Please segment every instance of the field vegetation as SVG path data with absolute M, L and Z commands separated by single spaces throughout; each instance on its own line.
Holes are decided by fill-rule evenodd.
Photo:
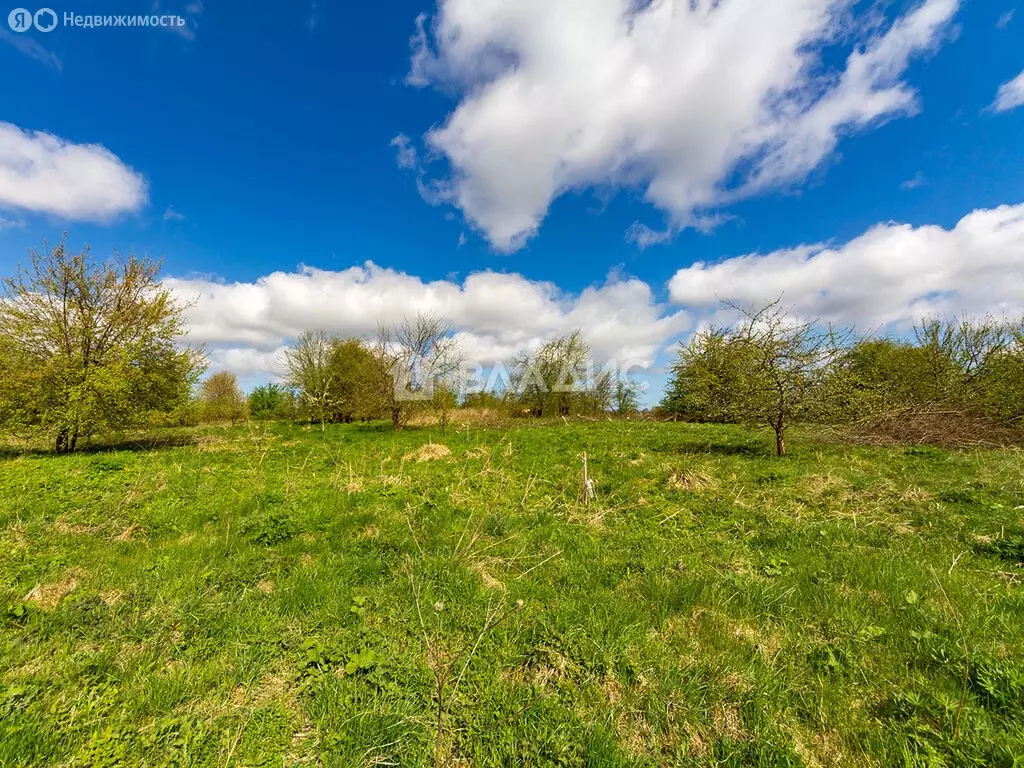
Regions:
M 150 442 L 56 456 L 47 452 L 7 453 L 0 461 L 0 764 L 7 765 L 939 765 L 1016 765 L 1024 751 L 1023 461 L 1019 450 L 949 451 L 928 447 L 851 447 L 802 435 L 782 462 L 766 437 L 735 426 L 606 421 L 396 431 L 382 425 L 256 425 L 169 431 Z M 580 489 L 584 451 L 597 496 L 588 503 Z
M 207 371 L 204 354 L 183 339 L 186 309 L 158 281 L 159 264 L 133 255 L 100 262 L 59 242 L 5 282 L 0 300 L 0 709 L 0 766 L 517 765 L 542 766 L 1016 766 L 1024 764 L 1024 325 L 1004 318 L 923 319 L 911 336 L 875 337 L 796 318 L 777 304 L 735 312 L 735 323 L 704 330 L 680 344 L 665 398 L 656 409 L 640 411 L 636 382 L 594 365 L 584 330 L 537 344 L 512 361 L 506 386 L 468 392 L 457 332 L 443 320 L 423 314 L 381 327 L 373 338 L 351 339 L 314 329 L 296 337 L 283 362 L 288 375 L 245 394 L 230 371 Z

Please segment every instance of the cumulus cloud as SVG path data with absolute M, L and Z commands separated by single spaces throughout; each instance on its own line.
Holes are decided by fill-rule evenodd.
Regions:
M 698 263 L 678 271 L 669 283 L 671 301 L 696 313 L 713 313 L 723 300 L 742 306 L 757 305 L 780 297 L 804 317 L 819 318 L 864 328 L 905 327 L 926 315 L 1024 315 L 1024 204 L 975 211 L 961 219 L 953 229 L 892 223 L 879 224 L 843 246 L 803 245 L 766 254 L 750 254 L 726 259 L 716 264 Z
M 850 0 L 649 0 L 516 0 L 439 0 L 435 18 L 417 18 L 408 83 L 420 86 L 431 84 L 459 95 L 457 108 L 424 138 L 432 154 L 447 158 L 451 173 L 442 176 L 437 201 L 453 204 L 500 249 L 515 249 L 536 232 L 554 199 L 567 191 L 599 186 L 644 188 L 646 200 L 668 215 L 669 232 L 688 226 L 734 200 L 802 179 L 832 155 L 842 135 L 918 109 L 915 91 L 902 79 L 911 57 L 938 46 L 959 6 L 959 0 L 925 0 L 883 29 L 850 20 Z M 824 69 L 822 51 L 841 42 L 853 48 L 840 70 Z M 650 229 L 634 231 L 646 243 L 657 242 Z
M 667 312 L 644 281 L 614 278 L 576 294 L 567 294 L 550 283 L 527 280 L 524 276 L 486 271 L 473 274 L 460 283 L 452 280 L 429 281 L 368 262 L 339 272 L 305 267 L 293 273 L 277 272 L 252 282 L 223 283 L 205 279 L 170 279 L 165 282 L 182 300 L 193 303 L 188 314 L 189 340 L 209 345 L 214 363 L 244 376 L 259 372 L 279 375 L 283 345 L 306 329 L 321 329 L 340 336 L 372 337 L 381 321 L 387 325 L 420 312 L 444 316 L 458 331 L 464 354 L 482 366 L 505 361 L 545 339 L 581 328 L 597 360 L 653 360 L 660 349 L 689 325 L 686 311 Z
M 72 220 L 104 221 L 121 213 L 137 211 L 147 202 L 147 186 L 143 177 L 125 164 L 106 148 L 96 144 L 75 144 L 46 132 L 27 132 L 10 123 L 0 122 L 0 207 L 53 215 Z
M 1024 70 L 1017 77 L 1001 86 L 998 91 L 996 99 L 991 108 L 997 112 L 1002 112 L 1009 111 L 1024 105 Z
M 484 366 L 507 360 L 548 338 L 581 328 L 597 359 L 657 361 L 666 348 L 709 319 L 729 319 L 720 313 L 722 300 L 749 307 L 779 298 L 801 316 L 857 325 L 863 330 L 885 328 L 900 332 L 925 315 L 1024 315 L 1024 203 L 968 213 L 951 229 L 883 222 L 844 245 L 808 244 L 764 254 L 749 254 L 679 269 L 668 283 L 669 305 L 660 302 L 650 284 L 613 274 L 604 282 L 572 295 L 551 283 L 531 280 L 521 275 L 484 271 L 464 278 L 431 281 L 369 262 L 337 272 L 305 267 L 293 272 L 276 272 L 251 282 L 222 282 L 207 278 L 169 279 L 165 283 L 184 301 L 193 302 L 187 316 L 190 341 L 207 344 L 214 369 L 229 369 L 248 381 L 282 374 L 284 346 L 305 329 L 321 329 L 340 336 L 373 337 L 379 321 L 389 324 L 419 312 L 439 314 L 456 327 L 465 355 Z

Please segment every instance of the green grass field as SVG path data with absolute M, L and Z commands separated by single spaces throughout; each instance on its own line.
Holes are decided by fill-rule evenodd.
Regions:
M 179 433 L 162 445 L 56 455 L 0 453 L 0 765 L 418 766 L 422 765 L 640 766 L 1024 765 L 1024 453 L 1018 450 L 951 452 L 930 448 L 866 448 L 814 442 L 810 434 L 793 436 L 791 457 L 776 459 L 769 436 L 729 427 L 611 422 L 441 433 L 354 425 L 317 428 L 277 425 Z M 598 495 L 590 505 L 581 500 L 581 455 L 585 450 Z

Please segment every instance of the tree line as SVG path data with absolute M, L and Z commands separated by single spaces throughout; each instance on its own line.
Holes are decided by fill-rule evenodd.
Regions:
M 739 310 L 742 319 L 734 325 L 707 328 L 679 347 L 661 411 L 685 420 L 750 424 L 772 429 L 778 455 L 785 455 L 787 428 L 794 423 L 843 424 L 884 416 L 907 417 L 913 413 L 932 413 L 947 420 L 952 413 L 969 414 L 1007 428 L 1024 425 L 1024 320 L 933 318 L 920 321 L 909 338 L 858 337 L 853 329 L 795 320 L 777 301 L 757 310 Z
M 416 415 L 429 414 L 444 431 L 456 407 L 486 409 L 512 415 L 555 416 L 594 415 L 612 410 L 625 414 L 637 410 L 637 389 L 630 381 L 616 380 L 611 371 L 591 372 L 591 352 L 579 331 L 552 340 L 514 360 L 511 373 L 503 389 L 467 392 L 463 356 L 452 327 L 431 315 L 418 315 L 395 326 L 381 327 L 373 340 L 332 336 L 322 331 L 306 331 L 285 352 L 286 383 L 259 386 L 245 399 L 232 375 L 223 371 L 210 377 L 201 386 L 200 411 L 207 420 L 288 419 L 321 424 L 384 419 L 401 429 Z
M 301 334 L 285 355 L 285 382 L 258 387 L 246 398 L 232 373 L 221 371 L 201 379 L 209 366 L 204 350 L 184 345 L 186 305 L 177 301 L 158 279 L 160 263 L 144 256 L 114 254 L 107 260 L 95 259 L 87 246 L 76 253 L 67 246 L 66 235 L 54 246 L 32 251 L 13 276 L 0 280 L 0 428 L 21 437 L 46 437 L 57 452 L 73 451 L 92 436 L 147 426 L 181 426 L 207 421 L 236 423 L 250 418 L 302 420 L 322 424 L 384 418 L 400 429 L 417 413 L 431 413 L 444 430 L 455 406 L 496 407 L 543 416 L 604 412 L 616 404 L 619 410 L 636 409 L 636 389 L 603 374 L 590 385 L 578 371 L 591 354 L 579 331 L 548 343 L 515 361 L 512 385 L 503 393 L 462 394 L 459 382 L 463 357 L 454 328 L 439 318 L 423 314 L 379 329 L 372 339 L 339 338 L 315 329 Z
M 185 309 L 158 280 L 160 263 L 134 254 L 97 261 L 86 248 L 74 253 L 63 238 L 56 246 L 30 252 L 28 262 L 0 283 L 0 428 L 21 436 L 44 436 L 58 452 L 74 451 L 83 439 L 124 429 L 254 419 L 298 420 L 322 425 L 383 418 L 400 430 L 417 414 L 429 414 L 444 430 L 456 406 L 494 409 L 513 415 L 556 417 L 636 412 L 637 385 L 611 371 L 593 372 L 590 349 L 579 331 L 552 340 L 513 359 L 508 383 L 498 391 L 463 392 L 464 356 L 455 329 L 439 318 L 423 314 L 380 328 L 371 339 L 337 337 L 315 329 L 300 335 L 286 352 L 284 383 L 259 386 L 246 398 L 233 374 L 221 371 L 202 379 L 208 364 L 203 350 L 183 345 Z M 795 422 L 848 423 L 882 414 L 935 410 L 970 413 L 998 424 L 1024 426 L 1024 321 L 932 319 L 919 322 L 911 338 L 858 337 L 852 329 L 795 320 L 776 302 L 757 310 L 740 311 L 739 323 L 704 329 L 680 346 L 660 412 L 678 419 L 759 425 L 773 430 L 778 455 L 786 454 L 787 429 Z

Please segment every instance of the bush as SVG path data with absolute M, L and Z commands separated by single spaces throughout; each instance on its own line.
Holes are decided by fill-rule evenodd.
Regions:
M 297 413 L 295 396 L 293 392 L 277 384 L 272 383 L 253 389 L 248 398 L 248 406 L 250 418 L 257 420 L 290 420 L 295 418 Z

